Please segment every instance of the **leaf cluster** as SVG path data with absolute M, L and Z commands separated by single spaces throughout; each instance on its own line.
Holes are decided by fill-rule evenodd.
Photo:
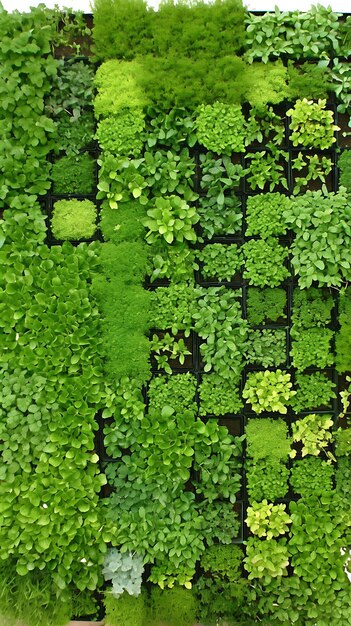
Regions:
M 252 410 L 258 414 L 264 411 L 277 412 L 283 414 L 287 414 L 287 408 L 292 398 L 296 393 L 292 388 L 291 377 L 289 373 L 284 373 L 281 369 L 273 370 L 267 370 L 248 373 L 245 386 L 242 394 L 244 399 L 252 406 Z
M 334 468 L 329 461 L 326 461 L 314 456 L 295 461 L 291 469 L 290 482 L 294 492 L 298 494 L 303 498 L 307 498 L 311 496 L 321 496 L 332 491 L 333 485 Z
M 248 236 L 258 235 L 265 239 L 273 235 L 277 236 L 286 234 L 287 227 L 282 213 L 289 207 L 290 202 L 289 197 L 279 193 L 267 193 L 265 194 L 259 194 L 252 196 L 248 196 L 246 206 L 246 220 L 247 226 L 245 235 Z
M 239 246 L 235 244 L 226 245 L 222 244 L 208 244 L 198 252 L 197 257 L 201 264 L 201 270 L 202 276 L 206 279 L 216 278 L 217 280 L 224 281 L 230 281 L 238 271 L 240 271 L 243 261 Z
M 290 274 L 288 268 L 284 265 L 289 253 L 287 248 L 280 244 L 277 238 L 269 237 L 266 239 L 252 240 L 246 241 L 242 247 L 245 260 L 245 267 L 243 275 L 244 279 L 248 280 L 248 284 L 258 287 L 262 287 L 267 286 L 272 287 L 276 287 L 282 283 Z
M 268 322 L 266 321 L 276 322 L 281 318 L 285 318 L 286 316 L 285 309 L 286 311 L 287 295 L 285 290 L 277 288 L 266 288 L 262 289 L 251 287 L 249 287 L 247 291 L 247 318 L 250 325 L 258 325 Z
M 297 392 L 292 400 L 291 405 L 296 412 L 305 411 L 318 408 L 325 405 L 329 406 L 332 399 L 336 398 L 335 387 L 335 383 L 331 380 L 322 372 L 316 372 L 311 374 L 307 374 L 297 373 L 295 379 L 295 384 Z

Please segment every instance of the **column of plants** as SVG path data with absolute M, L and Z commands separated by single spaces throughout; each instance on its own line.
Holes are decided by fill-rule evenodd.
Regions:
M 63 23 L 69 35 L 74 25 L 54 12 L 35 10 L 26 15 L 1 13 L 1 114 L 5 130 L 2 158 L 0 257 L 5 269 L 1 276 L 1 400 L 0 551 L 3 582 L 0 592 L 0 614 L 6 626 L 21 618 L 29 626 L 64 625 L 70 617 L 95 614 L 97 591 L 103 592 L 106 626 L 264 625 L 341 626 L 351 625 L 351 587 L 347 573 L 351 540 L 349 398 L 351 377 L 351 265 L 350 52 L 350 19 L 319 6 L 307 12 L 248 14 L 238 0 L 176 5 L 165 1 L 156 12 L 140 0 L 95 0 L 92 58 L 53 59 L 50 47 Z
M 98 456 L 94 450 L 95 414 L 109 396 L 98 352 L 100 315 L 91 290 L 91 271 L 98 261 L 96 249 L 85 244 L 75 247 L 67 241 L 49 247 L 44 198 L 51 185 L 48 155 L 61 148 L 57 122 L 52 117 L 51 108 L 44 105 L 49 96 L 61 91 L 63 65 L 52 57 L 52 45 L 61 41 L 57 31 L 61 15 L 42 6 L 26 14 L 0 12 L 0 98 L 1 132 L 0 155 L 1 166 L 0 279 L 1 376 L 0 399 L 0 445 L 1 453 L 0 486 L 0 621 L 2 625 L 20 623 L 29 626 L 64 624 L 73 616 L 94 613 L 97 607 L 92 593 L 102 582 L 102 567 L 107 540 L 99 492 L 106 479 L 99 471 Z M 59 120 L 65 123 L 74 110 L 65 102 Z

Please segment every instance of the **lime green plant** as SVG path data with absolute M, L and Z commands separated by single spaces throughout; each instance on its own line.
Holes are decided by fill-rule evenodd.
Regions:
M 246 236 L 258 235 L 265 239 L 273 235 L 277 236 L 286 234 L 287 226 L 283 216 L 283 212 L 289 205 L 290 201 L 288 197 L 279 193 L 268 193 L 264 194 L 259 194 L 252 196 L 248 196 L 246 206 L 246 222 L 247 220 Z
M 198 108 L 195 123 L 198 142 L 208 149 L 218 154 L 230 154 L 234 152 L 244 152 L 245 132 L 245 120 L 240 105 L 228 105 L 220 102 L 216 102 L 212 105 L 200 105 Z
M 247 517 L 245 521 L 251 532 L 261 538 L 264 537 L 269 540 L 287 532 L 288 531 L 291 520 L 286 510 L 286 505 L 284 504 L 273 505 L 265 499 L 260 502 L 252 502 L 247 510 Z
M 273 539 L 262 541 L 255 537 L 250 537 L 246 543 L 246 556 L 244 560 L 244 567 L 248 574 L 249 581 L 257 578 L 262 580 L 262 583 L 266 584 L 270 582 L 272 578 L 279 577 L 287 575 L 287 568 L 289 564 L 289 549 L 286 543 L 286 539 L 277 540 Z
M 51 220 L 52 233 L 56 239 L 73 240 L 89 239 L 94 235 L 96 228 L 97 209 L 93 202 L 89 200 L 70 200 L 61 200 L 54 202 Z
M 97 88 L 98 92 L 94 100 L 94 109 L 96 118 L 99 119 L 103 117 L 118 116 L 123 109 L 141 109 L 148 103 L 147 99 L 139 85 L 138 79 L 142 71 L 142 64 L 138 61 L 125 61 L 113 59 L 102 63 L 96 72 L 94 82 Z
M 132 156 L 136 157 L 141 155 L 143 144 L 142 135 L 145 125 L 143 109 L 137 108 L 131 109 L 123 108 L 117 115 L 105 117 L 98 124 L 95 138 L 97 139 L 102 150 L 109 152 L 115 155 Z
M 290 126 L 291 134 L 290 139 L 295 147 L 300 145 L 308 147 L 318 148 L 323 150 L 329 148 L 336 140 L 334 133 L 341 129 L 334 124 L 333 111 L 326 108 L 326 100 L 320 99 L 316 102 L 304 98 L 301 100 L 297 100 L 294 106 L 287 111 L 287 115 L 291 117 Z
M 246 383 L 242 394 L 244 399 L 251 405 L 254 412 L 259 414 L 265 411 L 277 412 L 283 414 L 287 414 L 287 407 L 296 392 L 292 390 L 291 373 L 284 373 L 281 369 L 273 371 L 268 370 L 248 373 Z
M 333 420 L 330 415 L 322 414 L 311 414 L 292 423 L 292 432 L 293 442 L 302 443 L 302 456 L 311 455 L 317 456 L 328 447 L 331 442 L 333 437 L 330 429 L 333 425 Z M 292 450 L 289 457 L 294 458 L 296 455 L 296 450 Z

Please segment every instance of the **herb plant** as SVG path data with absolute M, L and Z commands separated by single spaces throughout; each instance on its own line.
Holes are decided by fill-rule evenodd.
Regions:
M 300 193 L 302 188 L 307 188 L 309 181 L 319 181 L 322 186 L 326 184 L 326 179 L 332 170 L 333 163 L 331 159 L 326 156 L 314 154 L 312 155 L 304 155 L 300 151 L 298 155 L 295 159 L 292 159 L 292 171 L 294 176 L 293 181 L 293 194 L 296 195 Z M 297 176 L 294 171 L 301 172 L 301 175 Z
M 283 211 L 289 207 L 290 200 L 287 196 L 277 193 L 268 193 L 266 194 L 258 194 L 254 196 L 248 196 L 246 206 L 246 221 L 247 225 L 246 232 L 246 236 L 258 235 L 265 239 L 273 235 L 285 235 L 287 227 L 283 215 Z
M 54 162 L 51 175 L 53 186 L 53 194 L 73 194 L 82 195 L 91 194 L 95 186 L 95 164 L 93 158 L 87 153 L 73 156 L 65 156 Z
M 350 262 L 348 251 L 351 234 L 347 225 L 350 218 L 350 208 L 346 190 L 342 188 L 337 193 L 328 193 L 324 187 L 321 191 L 308 191 L 303 195 L 292 198 L 290 209 L 284 212 L 285 219 L 296 235 L 291 248 L 291 262 L 295 272 L 299 277 L 299 285 L 302 289 L 311 286 L 314 281 L 320 286 L 331 286 L 340 287 L 343 281 L 350 280 Z
M 238 414 L 243 406 L 239 391 L 238 377 L 235 375 L 231 377 L 227 375 L 226 376 L 215 373 L 207 373 L 202 376 L 198 391 L 200 404 L 199 409 L 199 415 L 213 415 L 218 416 L 228 414 Z
M 285 318 L 286 316 L 285 312 L 287 299 L 287 295 L 285 290 L 277 288 L 266 288 L 262 289 L 251 287 L 247 288 L 247 318 L 250 325 L 259 325 L 264 323 L 267 321 L 276 322 L 281 318 Z
M 244 567 L 248 573 L 248 579 L 251 580 L 257 578 L 262 579 L 263 583 L 269 583 L 272 578 L 286 576 L 290 553 L 285 539 L 281 539 L 277 541 L 273 539 L 261 541 L 255 537 L 250 537 L 246 543 L 246 556 L 244 560 Z
M 296 373 L 295 382 L 297 392 L 292 400 L 291 405 L 294 410 L 298 412 L 302 411 L 306 411 L 319 408 L 321 406 L 329 406 L 332 399 L 336 398 L 335 387 L 334 381 L 330 379 L 322 372 L 317 372 L 310 374 L 306 374 Z
M 283 265 L 288 256 L 288 249 L 280 244 L 276 238 L 272 237 L 265 239 L 255 240 L 253 239 L 248 241 L 241 247 L 244 254 L 245 262 L 243 275 L 244 279 L 248 280 L 249 285 L 260 287 L 268 286 L 271 287 L 276 287 L 282 283 L 289 275 L 289 269 Z
M 272 193 L 279 186 L 288 189 L 288 182 L 285 173 L 284 161 L 287 161 L 287 154 L 281 150 L 269 152 L 263 150 L 259 152 L 247 153 L 245 158 L 248 160 L 248 166 L 246 169 L 246 181 L 250 188 L 255 191 L 257 189 L 262 190 L 268 190 Z
M 248 373 L 246 383 L 242 394 L 246 401 L 251 405 L 254 412 L 259 414 L 265 411 L 277 412 L 283 414 L 287 414 L 287 406 L 296 392 L 292 390 L 292 384 L 290 374 L 278 369 L 274 371 L 266 370 L 262 372 L 258 372 Z
M 198 252 L 197 257 L 201 264 L 201 270 L 202 276 L 206 279 L 214 278 L 223 281 L 230 281 L 238 271 L 240 271 L 243 261 L 240 249 L 236 244 L 229 245 L 217 244 L 208 244 L 203 249 Z
M 351 151 L 347 150 L 340 155 L 338 159 L 338 166 L 340 174 L 339 181 L 340 186 L 344 186 L 349 194 L 351 191 Z
M 266 537 L 268 541 L 273 538 L 285 533 L 289 530 L 288 524 L 291 524 L 291 520 L 286 512 L 286 504 L 281 504 L 275 505 L 271 504 L 265 499 L 260 502 L 254 502 L 247 508 L 247 517 L 245 521 L 251 532 L 259 537 Z
M 288 487 L 289 469 L 282 463 L 270 460 L 260 461 L 253 463 L 249 459 L 246 464 L 247 478 L 247 490 L 251 501 L 261 501 L 265 498 L 272 501 L 283 498 L 287 495 Z
M 97 209 L 93 202 L 89 200 L 59 200 L 54 203 L 51 221 L 51 226 L 53 234 L 56 239 L 68 240 L 75 240 L 88 239 L 92 237 L 96 230 Z
M 162 410 L 162 407 L 166 405 L 171 406 L 175 412 L 180 413 L 188 409 L 192 410 L 196 413 L 197 407 L 195 401 L 195 395 L 197 384 L 196 378 L 193 374 L 187 373 L 182 374 L 176 374 L 172 376 L 158 376 L 153 378 L 150 382 L 148 391 L 149 405 L 149 409 L 157 411 Z
M 296 101 L 295 106 L 287 111 L 287 115 L 291 117 L 290 126 L 291 133 L 290 138 L 295 147 L 300 145 L 308 147 L 318 148 L 324 150 L 330 147 L 336 140 L 334 133 L 340 128 L 334 124 L 333 113 L 331 110 L 325 109 L 326 104 L 326 100 L 319 99 L 317 103 L 305 98 Z
M 244 148 L 245 130 L 244 131 L 245 121 L 240 105 L 227 105 L 220 102 L 216 102 L 212 105 L 200 105 L 197 112 L 195 123 L 198 142 L 209 150 L 219 154 L 231 154 L 235 152 L 243 152 Z
M 333 337 L 333 331 L 325 328 L 318 328 L 298 329 L 293 326 L 291 330 L 292 345 L 290 353 L 293 366 L 300 372 L 310 367 L 324 368 L 333 365 L 334 361 L 334 357 L 331 350 L 331 341 Z
M 347 288 L 340 291 L 339 304 L 339 320 L 340 327 L 335 336 L 335 362 L 337 371 L 340 373 L 350 371 L 351 367 L 350 348 L 351 350 L 351 336 L 350 332 L 351 328 L 351 323 L 350 319 L 351 311 L 351 290 Z
M 291 485 L 295 493 L 299 494 L 302 498 L 307 498 L 312 495 L 323 496 L 324 494 L 332 491 L 334 471 L 333 467 L 329 461 L 325 461 L 317 457 L 311 456 L 294 462 L 291 471 L 290 479 Z
M 196 234 L 193 227 L 200 220 L 195 207 L 189 206 L 186 201 L 175 195 L 162 197 L 156 197 L 154 201 L 154 208 L 147 209 L 147 216 L 143 221 L 144 226 L 149 229 L 146 235 L 147 242 L 152 243 L 157 242 L 159 238 L 164 239 L 169 245 L 173 242 L 183 242 L 184 240 L 196 242 Z
M 285 363 L 286 361 L 286 334 L 285 330 L 275 329 L 265 329 L 261 330 L 251 330 L 248 335 L 246 355 L 246 359 L 250 364 L 254 364 L 266 367 L 276 367 Z
M 98 123 L 95 138 L 97 139 L 102 150 L 109 152 L 115 155 L 132 156 L 137 157 L 141 155 L 143 144 L 141 136 L 145 126 L 143 110 L 136 108 L 134 109 L 123 109 L 115 116 L 110 116 L 103 119 Z
M 302 442 L 302 455 L 303 457 L 309 454 L 317 456 L 328 446 L 332 439 L 332 433 L 328 430 L 333 426 L 333 421 L 329 415 L 321 414 L 311 414 L 292 423 L 292 428 L 293 442 Z M 296 450 L 292 450 L 290 455 L 292 459 L 296 456 Z

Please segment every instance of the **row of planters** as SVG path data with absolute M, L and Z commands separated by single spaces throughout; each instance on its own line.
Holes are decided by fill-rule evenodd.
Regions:
M 349 152 L 336 153 L 336 138 L 341 136 L 332 100 L 322 101 L 333 90 L 330 72 L 323 66 L 303 61 L 321 53 L 313 34 L 298 65 L 232 56 L 243 51 L 252 28 L 244 30 L 245 12 L 237 1 L 191 7 L 166 5 L 156 14 L 139 1 L 132 5 L 96 0 L 95 50 L 102 63 L 94 79 L 97 90 L 94 106 L 100 147 L 98 197 L 95 202 L 97 146 L 93 143 L 92 66 L 80 59 L 64 64 L 52 62 L 45 101 L 45 123 L 56 138 L 42 152 L 38 172 L 46 164 L 45 191 L 51 185 L 47 175 L 52 162 L 52 186 L 45 202 L 46 221 L 13 192 L 13 214 L 4 213 L 2 256 L 10 268 L 1 297 L 6 345 L 2 358 L 6 386 L 1 404 L 5 499 L 4 582 L 0 609 L 10 624 L 20 617 L 30 625 L 64 624 L 70 615 L 94 614 L 94 594 L 106 579 L 105 612 L 108 626 L 193 625 L 197 618 L 206 624 L 252 624 L 345 625 L 350 623 L 350 586 L 344 569 L 350 537 L 349 522 L 350 429 L 337 429 L 340 389 L 344 414 L 348 410 L 351 349 L 349 274 Z M 307 14 L 305 25 L 328 23 L 322 56 L 347 56 L 348 21 L 340 23 L 329 10 L 317 9 Z M 23 31 L 38 18 L 33 11 L 27 21 L 16 14 L 17 27 Z M 312 179 L 329 187 L 302 194 Z M 210 10 L 212 29 L 200 29 Z M 217 31 L 235 16 L 221 38 Z M 289 152 L 289 169 L 284 169 L 284 152 Z M 320 87 L 312 92 L 311 76 Z M 44 115 L 43 92 L 38 106 Z

